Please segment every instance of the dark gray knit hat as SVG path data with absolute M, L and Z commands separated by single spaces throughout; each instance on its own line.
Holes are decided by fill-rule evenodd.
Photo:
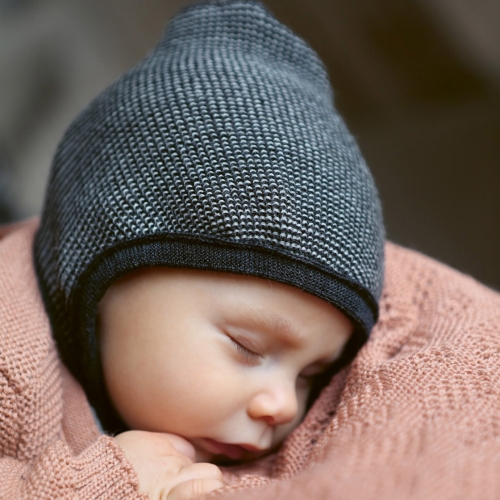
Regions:
M 169 266 L 224 271 L 258 276 L 293 285 L 332 303 L 353 320 L 358 335 L 366 338 L 377 318 L 382 283 L 384 233 L 379 201 L 372 177 L 354 141 L 334 107 L 331 87 L 323 64 L 307 44 L 279 22 L 259 3 L 243 0 L 202 3 L 182 11 L 170 22 L 161 41 L 148 57 L 98 96 L 69 127 L 56 152 L 35 247 L 36 270 L 61 357 L 83 386 L 107 429 L 119 426 L 105 392 L 95 330 L 97 305 L 110 283 L 121 275 L 143 266 Z

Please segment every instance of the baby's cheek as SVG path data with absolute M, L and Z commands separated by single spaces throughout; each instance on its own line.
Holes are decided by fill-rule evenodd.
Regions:
M 294 420 L 296 426 L 302 421 L 305 415 L 308 400 L 311 389 L 312 381 L 308 379 L 306 380 L 298 381 L 296 389 L 298 407 L 297 416 L 298 421 L 297 422 Z

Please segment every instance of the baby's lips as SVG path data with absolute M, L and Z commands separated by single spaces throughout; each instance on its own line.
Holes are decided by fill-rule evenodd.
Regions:
M 264 449 L 262 449 L 250 444 L 240 444 L 239 446 L 243 448 L 248 451 L 255 452 L 261 452 L 266 450 Z
M 245 450 L 241 445 L 223 443 L 209 438 L 204 438 L 203 440 L 204 448 L 211 453 L 218 455 L 224 455 L 234 460 L 237 460 L 243 457 Z
M 261 448 L 252 444 L 246 443 L 226 443 L 215 440 L 211 438 L 202 438 L 196 441 L 196 446 L 213 456 L 224 456 L 232 460 L 250 459 L 248 452 L 255 455 L 256 458 L 266 452 L 269 448 Z

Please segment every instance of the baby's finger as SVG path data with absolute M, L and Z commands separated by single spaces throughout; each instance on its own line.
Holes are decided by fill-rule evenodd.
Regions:
M 222 482 L 216 479 L 192 479 L 179 484 L 172 489 L 168 495 L 167 500 L 191 500 L 207 494 L 220 488 L 224 485 Z
M 189 442 L 185 439 L 177 435 L 173 434 L 166 433 L 162 435 L 167 438 L 173 448 L 178 452 L 188 457 L 191 461 L 195 462 L 196 458 L 194 446 Z
M 222 473 L 220 469 L 216 465 L 209 463 L 203 462 L 188 465 L 182 470 L 182 474 L 185 478 L 185 480 L 192 479 L 202 478 L 222 480 Z

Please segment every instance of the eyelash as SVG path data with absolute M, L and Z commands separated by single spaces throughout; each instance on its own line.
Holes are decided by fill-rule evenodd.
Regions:
M 238 342 L 233 338 L 229 336 L 228 335 L 229 338 L 243 358 L 249 363 L 253 364 L 258 361 L 258 360 L 261 356 L 257 353 L 245 347 Z
M 253 365 L 257 363 L 261 355 L 245 347 L 237 341 L 232 337 L 228 335 L 228 337 L 239 353 L 245 360 L 249 364 Z M 299 378 L 303 379 L 310 385 L 312 385 L 316 379 L 320 377 L 321 373 L 317 374 L 311 375 L 299 375 Z

